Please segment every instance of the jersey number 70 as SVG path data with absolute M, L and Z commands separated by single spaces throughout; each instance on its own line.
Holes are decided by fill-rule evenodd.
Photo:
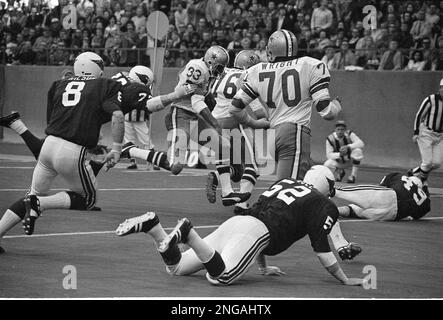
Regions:
M 277 84 L 277 88 L 274 88 L 275 82 L 276 82 L 276 72 L 274 71 L 259 73 L 259 82 L 268 81 L 266 103 L 269 108 L 276 108 L 275 102 L 276 98 L 275 95 L 279 95 L 281 92 L 283 99 L 284 103 L 289 107 L 294 107 L 298 105 L 301 99 L 301 95 L 299 73 L 294 69 L 288 69 L 281 75 L 281 79 L 277 79 L 277 80 L 281 80 L 281 89 Z M 291 99 L 290 97 L 294 97 Z

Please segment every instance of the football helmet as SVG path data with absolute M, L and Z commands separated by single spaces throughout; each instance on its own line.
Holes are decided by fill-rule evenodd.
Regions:
M 218 45 L 214 45 L 209 48 L 206 52 L 204 56 L 203 60 L 206 64 L 212 76 L 216 77 L 222 73 L 223 73 L 224 69 L 229 63 L 229 55 L 226 49 Z
M 321 193 L 326 196 L 330 196 L 331 197 L 335 195 L 334 180 L 335 182 L 334 176 L 330 169 L 323 165 L 315 165 L 310 168 L 307 172 L 303 180 L 306 183 L 311 185 Z
M 75 59 L 74 66 L 74 72 L 75 76 L 92 76 L 98 78 L 102 76 L 104 71 L 104 64 L 103 60 L 100 56 L 95 53 L 91 52 L 85 52 L 78 55 Z
M 260 57 L 252 50 L 241 50 L 236 56 L 234 60 L 234 68 L 243 69 L 247 69 L 252 66 L 260 62 Z
M 276 58 L 281 57 L 296 57 L 298 47 L 297 40 L 296 36 L 291 32 L 282 28 L 281 30 L 275 31 L 270 37 L 266 49 L 269 62 L 274 62 Z
M 130 79 L 134 81 L 145 85 L 149 87 L 151 87 L 154 81 L 154 76 L 153 71 L 149 68 L 141 65 L 137 65 L 130 69 L 128 76 Z

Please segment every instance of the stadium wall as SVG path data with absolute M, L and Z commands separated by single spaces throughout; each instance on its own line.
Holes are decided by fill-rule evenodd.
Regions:
M 346 120 L 350 129 L 356 132 L 365 143 L 365 158 L 361 165 L 371 166 L 408 168 L 417 164 L 419 157 L 418 147 L 411 142 L 415 114 L 421 102 L 427 95 L 436 92 L 442 74 L 438 72 L 400 72 L 362 71 L 356 72 L 332 71 L 331 97 L 340 97 L 343 105 L 342 119 Z M 28 66 L 0 66 L 0 112 L 4 115 L 18 109 L 30 129 L 40 136 L 44 136 L 44 131 L 46 108 L 46 94 L 53 80 L 58 79 L 64 67 Z M 325 159 L 325 139 L 334 129 L 334 122 L 324 121 L 314 110 L 312 120 L 312 130 L 311 153 L 314 161 L 322 163 Z M 166 110 L 152 115 L 152 139 L 158 149 L 166 149 L 167 145 L 164 119 Z M 160 93 L 170 93 L 176 84 L 178 68 L 168 68 L 164 70 Z M 3 141 L 21 143 L 20 138 L 5 129 Z M 109 76 L 126 69 L 110 67 L 105 72 Z M 105 133 L 109 131 L 109 123 L 105 128 Z

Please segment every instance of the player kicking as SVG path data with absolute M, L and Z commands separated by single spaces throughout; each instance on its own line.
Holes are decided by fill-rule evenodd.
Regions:
M 157 248 L 166 265 L 168 273 L 175 275 L 189 275 L 205 269 L 207 280 L 213 285 L 229 285 L 240 279 L 257 260 L 260 273 L 264 275 L 281 275 L 285 274 L 278 267 L 266 265 L 265 255 L 274 256 L 288 249 L 292 244 L 308 235 L 312 246 L 322 264 L 328 272 L 345 285 L 363 285 L 364 279 L 348 278 L 343 271 L 331 250 L 328 241 L 328 234 L 339 216 L 337 208 L 328 198 L 334 187 L 334 178 L 330 170 L 323 166 L 315 166 L 306 173 L 304 182 L 291 179 L 284 179 L 276 183 L 261 195 L 257 203 L 247 210 L 244 215 L 237 215 L 225 221 L 213 232 L 203 239 L 197 233 L 188 219 L 181 219 L 174 230 L 168 235 L 161 225 L 158 216 L 152 212 L 124 221 L 116 230 L 116 235 L 123 236 L 137 232 L 146 232 L 154 239 Z M 184 243 L 191 248 L 181 254 L 178 243 Z
M 336 187 L 336 197 L 350 202 L 351 204 L 347 206 L 339 207 L 339 212 L 341 217 L 358 218 L 385 221 L 397 221 L 407 218 L 417 220 L 430 212 L 430 200 L 429 195 L 423 190 L 423 186 L 421 180 L 414 176 L 410 177 L 400 173 L 390 173 L 383 178 L 379 186 L 371 185 L 359 185 L 352 187 Z
M 44 210 L 55 209 L 90 210 L 94 207 L 97 197 L 97 181 L 89 163 L 86 159 L 87 150 L 95 147 L 98 141 L 101 125 L 112 120 L 111 126 L 113 142 L 113 147 L 103 162 L 111 169 L 120 159 L 124 129 L 124 117 L 121 108 L 121 84 L 114 80 L 102 78 L 103 70 L 103 60 L 96 53 L 86 52 L 79 55 L 74 62 L 74 73 L 76 77 L 55 81 L 48 92 L 48 113 L 50 117 L 48 125 L 45 131 L 48 136 L 44 140 L 33 175 L 30 192 L 24 198 L 20 199 L 10 206 L 0 221 L 0 239 L 15 225 L 22 220 L 26 235 L 33 234 L 36 220 Z M 50 196 L 47 195 L 56 176 L 60 176 L 67 184 L 69 191 L 60 192 Z M 163 108 L 164 102 L 160 100 L 152 108 Z M 185 95 L 191 88 L 180 90 Z
M 234 68 L 225 68 L 223 73 L 212 85 L 211 92 L 216 102 L 212 114 L 219 123 L 222 129 L 230 129 L 228 130 L 223 130 L 223 134 L 226 138 L 231 140 L 231 161 L 230 166 L 228 163 L 217 166 L 217 171 L 209 173 L 207 178 L 206 191 L 207 198 L 210 203 L 216 202 L 216 190 L 220 180 L 222 192 L 222 196 L 233 192 L 231 181 L 238 182 L 232 179 L 231 172 L 239 169 L 243 171 L 240 180 L 240 193 L 251 193 L 256 183 L 258 176 L 258 168 L 256 164 L 253 146 L 253 133 L 251 128 L 246 128 L 241 124 L 230 114 L 229 109 L 231 102 L 237 91 L 237 84 L 248 68 L 260 62 L 260 58 L 255 54 L 253 50 L 242 50 L 236 56 L 234 62 Z M 257 98 L 249 105 L 257 118 L 265 118 L 266 116 L 263 105 Z M 239 213 L 248 208 L 248 203 L 244 202 L 235 204 L 234 213 Z M 231 136 L 232 132 L 237 140 L 243 138 L 245 146 L 243 155 L 243 148 L 236 141 L 232 141 Z M 237 136 L 233 130 L 237 130 L 242 136 Z
M 290 178 L 303 179 L 304 175 L 311 165 L 310 154 L 310 136 L 311 106 L 315 107 L 320 116 L 326 120 L 332 120 L 337 116 L 341 109 L 340 103 L 336 100 L 330 100 L 329 90 L 330 74 L 324 63 L 319 60 L 309 57 L 296 58 L 297 52 L 297 39 L 293 33 L 283 29 L 273 33 L 270 37 L 267 46 L 268 62 L 259 63 L 249 69 L 240 89 L 233 98 L 231 112 L 242 124 L 248 125 L 253 120 L 244 110 L 247 105 L 258 98 L 265 102 L 269 113 L 270 127 L 275 130 L 275 145 L 277 165 L 277 179 Z

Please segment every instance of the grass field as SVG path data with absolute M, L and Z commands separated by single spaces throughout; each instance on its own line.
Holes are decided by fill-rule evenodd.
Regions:
M 179 217 L 189 217 L 201 235 L 207 234 L 232 214 L 232 207 L 223 207 L 220 201 L 212 205 L 206 200 L 204 189 L 207 170 L 186 170 L 179 176 L 171 176 L 168 172 L 146 171 L 141 164 L 139 171 L 127 171 L 123 163 L 110 171 L 99 175 L 99 199 L 97 205 L 104 209 L 99 212 L 90 212 L 59 210 L 46 211 L 36 224 L 36 233 L 32 236 L 25 236 L 20 226 L 16 226 L 1 242 L 7 253 L 0 256 L 0 298 L 107 298 L 111 297 L 178 298 L 200 297 L 293 298 L 443 298 L 443 176 L 434 177 L 431 181 L 432 211 L 420 222 L 373 222 L 362 220 L 342 220 L 342 230 L 348 240 L 359 243 L 363 248 L 363 253 L 353 261 L 340 262 L 347 276 L 364 277 L 363 268 L 368 265 L 375 266 L 377 273 L 377 289 L 366 290 L 360 287 L 347 287 L 340 284 L 323 269 L 312 250 L 308 238 L 301 240 L 284 253 L 268 259 L 269 264 L 278 266 L 288 274 L 282 277 L 262 277 L 254 266 L 239 282 L 229 287 L 214 287 L 207 282 L 203 272 L 184 277 L 172 277 L 166 273 L 162 261 L 149 237 L 141 234 L 120 238 L 113 233 L 120 221 L 148 211 L 158 212 L 163 227 L 172 228 Z M 4 212 L 12 202 L 23 195 L 29 186 L 35 162 L 21 146 L 0 144 L 0 212 Z M 377 183 L 390 169 L 366 169 L 361 170 L 360 183 Z M 74 266 L 77 273 L 77 290 L 67 290 L 63 288 L 66 266 Z M 261 177 L 252 197 L 252 201 L 272 183 L 272 176 Z M 57 180 L 54 189 L 63 188 L 63 184 Z

